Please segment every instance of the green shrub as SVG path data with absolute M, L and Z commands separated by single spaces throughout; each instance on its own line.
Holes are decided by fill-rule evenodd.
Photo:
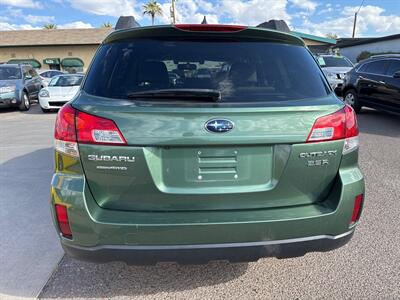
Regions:
M 357 58 L 357 62 L 359 62 L 370 57 L 373 54 L 368 51 L 363 51 L 357 56 L 356 60 Z
M 400 53 L 396 52 L 384 52 L 372 53 L 368 51 L 362 51 L 357 57 L 357 62 L 359 62 L 368 58 L 375 55 L 394 54 L 400 54 Z

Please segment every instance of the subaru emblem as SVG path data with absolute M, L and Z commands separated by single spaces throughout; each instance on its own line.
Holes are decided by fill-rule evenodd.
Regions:
M 209 132 L 216 133 L 224 133 L 228 132 L 234 128 L 234 123 L 231 121 L 227 119 L 214 119 L 207 121 L 205 125 L 205 129 Z

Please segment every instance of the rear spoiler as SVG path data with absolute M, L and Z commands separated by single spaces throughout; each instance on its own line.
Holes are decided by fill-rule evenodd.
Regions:
M 111 43 L 117 41 L 141 38 L 157 38 L 161 37 L 182 38 L 188 38 L 194 36 L 206 38 L 219 38 L 223 37 L 228 38 L 243 38 L 268 41 L 303 46 L 305 46 L 304 40 L 292 34 L 275 30 L 256 27 L 251 27 L 236 25 L 223 25 L 201 24 L 180 24 L 178 25 L 166 25 L 137 27 L 132 27 L 125 29 L 115 30 L 108 35 L 103 42 L 103 44 Z

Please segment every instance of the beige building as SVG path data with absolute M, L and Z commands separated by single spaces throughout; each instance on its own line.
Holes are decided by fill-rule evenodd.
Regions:
M 35 68 L 46 69 L 56 69 L 68 71 L 74 70 L 79 72 L 86 71 L 98 46 L 103 40 L 112 30 L 111 28 L 94 28 L 90 29 L 55 29 L 0 31 L 0 63 L 13 62 L 23 62 L 32 64 Z M 291 32 L 302 38 L 311 50 L 316 53 L 320 52 L 324 52 L 336 43 L 336 40 L 331 39 L 298 32 Z
M 103 40 L 112 30 L 111 28 L 96 28 L 91 29 L 56 29 L 0 31 L 0 63 L 15 62 L 24 62 L 32 64 L 35 68 L 46 69 L 57 69 L 69 71 L 74 70 L 79 72 L 86 71 L 98 46 Z

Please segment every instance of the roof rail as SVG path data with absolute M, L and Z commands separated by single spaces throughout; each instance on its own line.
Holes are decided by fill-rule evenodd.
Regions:
M 0 63 L 1 64 L 11 65 L 26 66 L 32 66 L 31 64 L 23 62 L 4 62 Z
M 391 53 L 393 54 L 388 53 L 386 54 L 382 54 L 374 55 L 370 56 L 370 58 L 374 58 L 387 57 L 400 57 L 400 53 Z
M 323 56 L 321 55 L 330 56 L 342 56 L 336 53 L 333 53 L 325 52 L 323 53 L 317 53 L 314 55 L 318 55 Z

